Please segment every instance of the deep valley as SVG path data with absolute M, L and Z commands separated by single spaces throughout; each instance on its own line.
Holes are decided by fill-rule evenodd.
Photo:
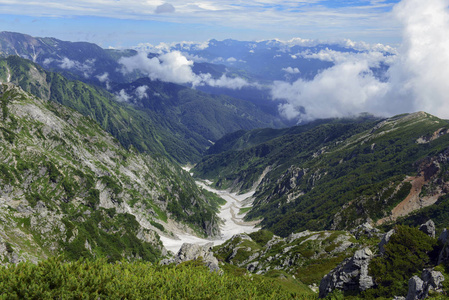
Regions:
M 364 50 L 330 43 L 297 45 L 274 41 L 247 42 L 210 40 L 207 48 L 175 44 L 166 52 L 144 52 L 133 49 L 104 49 L 92 43 L 63 41 L 53 38 L 40 38 L 18 33 L 0 32 L 0 222 L 0 299 L 96 298 L 101 299 L 232 299 L 404 299 L 445 298 L 449 293 L 449 121 L 424 111 L 408 112 L 400 114 L 356 113 L 334 117 L 316 117 L 309 115 L 306 107 L 295 107 L 296 116 L 287 117 L 288 99 L 276 99 L 273 86 L 283 80 L 290 85 L 322 76 L 334 63 L 317 58 L 323 50 L 342 55 L 369 55 Z M 370 66 L 371 74 L 380 80 L 389 74 L 387 65 Z M 176 71 L 163 69 L 171 58 L 185 63 Z M 192 62 L 186 58 L 202 56 L 202 61 Z M 164 71 L 164 77 L 157 77 L 154 70 Z M 383 57 L 392 56 L 393 52 L 383 51 Z M 189 80 L 172 79 L 181 74 Z

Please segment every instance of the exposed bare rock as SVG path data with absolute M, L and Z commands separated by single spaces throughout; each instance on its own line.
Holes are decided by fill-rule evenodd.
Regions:
M 442 283 L 445 279 L 442 273 L 438 271 L 435 271 L 431 269 L 424 269 L 422 273 L 422 278 L 426 285 L 427 292 L 431 290 L 440 291 L 441 291 L 442 287 Z
M 449 230 L 447 230 L 446 227 L 440 235 L 438 240 L 443 246 L 443 247 L 439 254 L 438 264 L 440 264 L 443 262 L 447 261 L 449 258 Z
M 429 220 L 425 223 L 420 225 L 419 230 L 423 232 L 433 238 L 435 238 L 435 223 L 431 220 Z
M 220 271 L 218 264 L 218 260 L 214 256 L 212 251 L 213 243 L 209 243 L 203 246 L 194 244 L 184 243 L 174 258 L 161 260 L 163 261 L 159 262 L 164 265 L 170 264 L 172 263 L 179 264 L 183 262 L 199 259 L 201 257 L 206 266 L 212 271 Z
M 353 257 L 345 260 L 338 266 L 323 278 L 321 281 L 319 289 L 319 297 L 324 298 L 335 289 L 339 289 L 345 291 L 363 291 L 373 287 L 374 283 L 372 277 L 368 275 L 368 265 L 373 255 L 369 247 L 361 250 L 356 251 Z
M 425 269 L 422 273 L 421 278 L 416 275 L 409 279 L 408 290 L 406 300 L 410 300 L 423 299 L 427 297 L 431 289 L 437 292 L 441 292 L 442 287 L 442 283 L 445 279 L 442 273 L 438 271 L 436 271 L 429 269 Z
M 449 231 L 445 228 L 444 228 L 438 239 L 438 241 L 440 241 L 443 245 L 447 243 L 449 240 Z
M 391 230 L 384 234 L 382 238 L 382 239 L 378 245 L 380 253 L 383 254 L 385 251 L 384 247 L 389 241 L 391 237 L 395 232 L 394 228 L 393 230 L 392 228 Z
M 361 236 L 366 236 L 369 238 L 373 237 L 374 236 L 378 236 L 380 231 L 379 230 L 379 229 L 373 227 L 369 222 L 365 222 L 365 223 L 358 226 L 350 231 L 352 235 L 353 234 L 358 240 Z
M 423 299 L 424 298 L 424 282 L 416 275 L 411 278 L 410 279 L 408 283 L 408 293 L 406 299 L 407 300 Z

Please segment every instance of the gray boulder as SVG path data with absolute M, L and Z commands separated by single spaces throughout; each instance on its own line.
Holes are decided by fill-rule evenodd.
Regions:
M 365 223 L 358 226 L 350 231 L 350 233 L 354 235 L 356 239 L 358 239 L 363 236 L 368 236 L 366 237 L 370 238 L 374 236 L 378 236 L 380 231 L 379 230 L 379 229 L 373 227 L 370 222 L 365 222 Z
M 408 283 L 408 291 L 406 299 L 407 300 L 423 299 L 424 297 L 424 283 L 422 279 L 417 276 L 416 275 L 411 278 L 410 279 Z
M 384 247 L 389 241 L 391 237 L 395 232 L 394 228 L 393 230 L 392 228 L 391 230 L 384 234 L 381 240 L 378 245 L 380 253 L 383 254 L 385 251 Z
M 208 243 L 204 245 L 198 245 L 194 244 L 184 243 L 181 247 L 177 254 L 173 258 L 161 260 L 160 264 L 165 265 L 173 263 L 178 264 L 188 261 L 195 260 L 199 259 L 201 257 L 204 263 L 212 271 L 218 271 L 219 273 L 220 269 L 218 265 L 218 260 L 214 256 L 212 251 L 213 243 Z
M 438 292 L 442 292 L 442 282 L 444 281 L 444 277 L 442 273 L 438 271 L 435 271 L 431 269 L 424 269 L 420 278 L 416 275 L 409 279 L 408 291 L 407 295 L 406 300 L 410 300 L 423 299 L 427 297 L 429 293 L 429 291 L 433 290 Z
M 440 241 L 444 246 L 449 240 L 449 231 L 445 228 L 444 228 L 438 239 L 438 241 Z
M 429 220 L 425 223 L 420 225 L 419 230 L 432 237 L 433 238 L 435 238 L 435 228 L 436 230 L 435 223 L 431 220 Z
M 430 290 L 433 290 L 438 292 L 442 291 L 442 283 L 445 279 L 443 274 L 441 272 L 432 270 L 433 269 L 424 269 L 422 273 L 421 277 L 425 284 L 425 290 L 426 296 Z
M 445 228 L 441 234 L 440 235 L 438 241 L 444 246 L 439 254 L 438 264 L 442 264 L 441 263 L 446 261 L 449 260 L 449 231 Z
M 359 291 L 363 291 L 374 286 L 373 278 L 368 275 L 368 268 L 369 262 L 373 256 L 373 254 L 369 248 L 366 248 L 361 250 L 356 251 L 353 257 L 345 260 L 338 266 L 328 274 L 324 276 L 320 283 L 319 290 L 319 297 L 324 298 L 335 289 L 339 289 L 345 291 L 355 290 Z

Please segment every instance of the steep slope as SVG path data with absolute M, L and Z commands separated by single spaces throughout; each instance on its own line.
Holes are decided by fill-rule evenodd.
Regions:
M 35 259 L 63 253 L 70 259 L 103 255 L 111 260 L 140 258 L 153 261 L 161 255 L 162 246 L 156 233 L 171 233 L 163 226 L 168 222 L 179 222 L 189 226 L 202 235 L 218 235 L 218 221 L 215 215 L 217 204 L 198 189 L 189 175 L 165 158 L 137 153 L 134 149 L 127 150 L 121 147 L 117 140 L 103 130 L 95 121 L 59 104 L 38 99 L 10 83 L 0 85 L 1 112 L 0 117 L 0 211 L 1 225 L 0 245 L 2 261 L 16 261 L 26 259 Z
M 130 84 L 111 84 L 116 92 L 126 94 L 130 103 L 117 101 L 117 97 L 102 88 L 86 84 L 82 82 L 69 80 L 59 74 L 46 71 L 37 65 L 16 56 L 10 56 L 5 59 L 0 59 L 0 81 L 7 82 L 13 82 L 32 94 L 73 108 L 85 115 L 93 118 L 106 130 L 112 134 L 126 147 L 132 145 L 139 150 L 173 157 L 177 161 L 183 163 L 198 161 L 211 142 L 220 138 L 225 134 L 236 130 L 270 126 L 281 126 L 282 122 L 275 117 L 262 112 L 254 105 L 244 101 L 223 96 L 213 96 L 178 85 L 145 79 L 141 79 Z M 144 89 L 140 96 L 136 92 L 140 87 Z
M 112 134 L 126 147 L 133 146 L 140 151 L 169 155 L 181 162 L 193 161 L 200 157 L 201 153 L 209 143 L 205 138 L 176 124 L 166 125 L 170 120 L 164 121 L 164 117 L 149 110 L 138 110 L 128 104 L 117 102 L 114 96 L 105 90 L 79 81 L 71 81 L 59 74 L 45 71 L 37 65 L 16 56 L 9 56 L 8 58 L 0 60 L 0 80 L 4 82 L 11 82 L 17 84 L 25 90 L 41 98 L 56 102 L 75 109 L 84 115 L 93 118 L 106 130 Z
M 313 154 L 325 144 L 350 137 L 371 127 L 376 119 L 369 117 L 357 120 L 348 119 L 336 120 L 318 120 L 309 124 L 285 129 L 258 129 L 246 132 L 240 131 L 228 135 L 217 141 L 215 145 L 208 149 L 207 155 L 192 171 L 203 178 L 214 180 L 217 187 L 222 188 L 231 188 L 239 190 L 250 190 L 263 173 L 273 168 L 270 174 L 274 176 L 279 176 L 292 165 L 306 162 L 312 158 Z
M 255 105 L 249 102 L 223 95 L 211 95 L 189 88 L 176 84 L 150 80 L 149 78 L 142 78 L 129 84 L 111 84 L 111 90 L 118 94 L 120 93 L 127 95 L 128 101 L 134 105 L 137 109 L 149 110 L 163 116 L 166 120 L 186 128 L 188 130 L 195 133 L 208 140 L 215 142 L 226 134 L 240 130 L 245 130 L 257 128 L 274 127 L 280 127 L 284 125 L 283 121 L 279 117 L 264 112 Z
M 285 132 L 280 135 L 262 131 L 268 138 L 256 144 L 255 131 L 242 135 L 235 140 L 231 139 L 225 143 L 219 142 L 226 151 L 205 158 L 194 169 L 195 174 L 213 180 L 218 187 L 234 187 L 245 190 L 257 185 L 253 210 L 248 213 L 247 218 L 263 218 L 262 225 L 280 235 L 285 236 L 298 230 L 313 230 L 351 228 L 370 219 L 379 223 L 395 221 L 397 217 L 409 214 L 414 210 L 433 204 L 443 195 L 447 194 L 446 151 L 449 145 L 448 122 L 420 111 L 414 114 L 398 116 L 380 121 L 370 119 L 363 121 L 335 121 L 310 128 L 297 127 L 294 134 Z M 259 183 L 256 178 L 265 173 L 264 179 Z M 241 146 L 245 144 L 248 137 L 248 148 Z

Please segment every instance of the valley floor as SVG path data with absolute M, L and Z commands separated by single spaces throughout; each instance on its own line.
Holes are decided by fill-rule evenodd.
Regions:
M 244 201 L 253 196 L 254 191 L 239 195 L 227 191 L 217 190 L 210 187 L 204 182 L 197 181 L 196 183 L 201 187 L 217 194 L 227 202 L 226 204 L 221 207 L 218 215 L 222 220 L 223 222 L 220 227 L 221 235 L 219 239 L 203 239 L 191 234 L 180 232 L 181 233 L 176 233 L 177 239 L 169 238 L 171 237 L 161 236 L 161 240 L 165 248 L 175 253 L 177 253 L 183 243 L 190 243 L 202 245 L 212 242 L 216 245 L 219 245 L 223 243 L 234 235 L 241 233 L 249 233 L 259 230 L 255 227 L 258 222 L 244 222 L 243 218 L 245 214 L 239 214 L 240 209 L 247 206 L 252 202 L 248 201 Z

